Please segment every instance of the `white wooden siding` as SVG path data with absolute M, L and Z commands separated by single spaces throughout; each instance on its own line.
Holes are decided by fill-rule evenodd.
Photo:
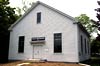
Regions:
M 44 59 L 45 58 L 49 61 L 54 61 L 75 62 L 79 62 L 78 49 L 78 36 L 77 31 L 78 33 L 77 26 L 76 24 L 72 24 L 74 23 L 69 19 L 64 16 L 61 15 L 50 9 L 45 7 L 40 4 L 23 19 L 15 26 L 14 27 L 10 33 L 10 38 L 9 55 L 9 59 L 16 60 L 23 60 L 32 59 L 33 57 L 33 45 L 30 44 L 31 38 L 34 37 L 44 37 L 46 38 L 46 42 L 44 46 L 43 44 L 42 50 L 41 48 L 43 54 L 45 54 L 44 57 L 43 56 L 41 53 L 40 57 L 41 55 Z M 53 38 L 54 33 L 62 33 L 62 53 L 53 53 L 54 39 L 53 40 L 54 36 Z M 18 53 L 18 37 L 20 36 L 25 36 L 25 40 L 24 53 Z M 37 12 L 41 12 L 41 24 L 37 24 L 36 20 L 37 18 L 36 19 Z

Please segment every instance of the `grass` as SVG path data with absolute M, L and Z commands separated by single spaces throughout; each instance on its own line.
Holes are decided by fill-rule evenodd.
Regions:
M 91 66 L 100 66 L 100 57 L 92 57 L 91 60 Z

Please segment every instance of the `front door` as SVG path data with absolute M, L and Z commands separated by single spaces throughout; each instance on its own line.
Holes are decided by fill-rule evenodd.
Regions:
M 33 58 L 36 59 L 41 59 L 42 57 L 42 46 L 40 45 L 35 45 L 37 46 L 33 46 Z

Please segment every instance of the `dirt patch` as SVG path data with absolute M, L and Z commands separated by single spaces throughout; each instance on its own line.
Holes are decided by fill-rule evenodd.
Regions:
M 81 66 L 77 64 L 73 64 L 61 63 L 53 63 L 47 62 L 45 63 L 35 63 L 27 65 L 22 65 L 25 66 Z
M 77 64 L 73 64 L 69 63 L 71 64 L 67 63 L 63 63 L 53 62 L 31 62 L 31 63 L 24 61 L 17 61 L 15 62 L 11 62 L 3 64 L 0 64 L 0 66 L 83 66 L 81 65 Z

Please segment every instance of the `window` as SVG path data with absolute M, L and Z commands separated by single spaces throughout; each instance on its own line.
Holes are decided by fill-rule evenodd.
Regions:
M 54 53 L 61 53 L 62 51 L 62 34 L 60 33 L 55 33 L 54 36 Z
M 83 38 L 81 34 L 81 51 L 83 54 Z
M 33 41 L 40 41 L 45 40 L 45 37 L 34 37 L 30 40 Z
M 23 53 L 24 51 L 24 36 L 19 36 L 19 42 L 18 49 L 18 53 Z
M 85 53 L 87 53 L 87 48 L 86 37 L 84 40 L 85 45 L 84 43 L 85 47 Z
M 38 12 L 37 15 L 37 24 L 41 23 L 41 12 Z
M 89 54 L 90 51 L 88 50 L 90 49 L 89 46 L 89 41 L 87 39 L 87 53 Z

